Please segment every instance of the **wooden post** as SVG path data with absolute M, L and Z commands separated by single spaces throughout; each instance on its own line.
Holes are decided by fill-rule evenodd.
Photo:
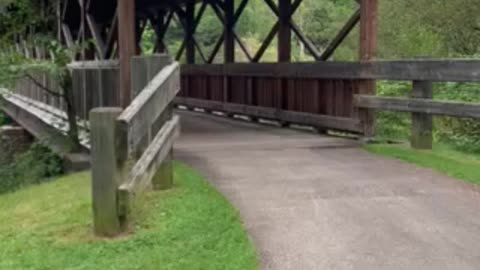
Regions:
M 118 175 L 117 161 L 118 151 L 116 144 L 116 119 L 123 110 L 120 108 L 97 108 L 90 112 L 91 135 L 92 191 L 92 199 L 94 226 L 94 231 L 96 235 L 111 237 L 118 235 L 121 231 L 121 226 L 119 218 L 117 203 Z
M 195 21 L 195 1 L 191 0 L 186 4 L 185 32 L 186 46 L 186 63 L 191 64 L 195 63 L 195 45 L 194 41 Z
M 278 0 L 279 11 L 279 15 L 278 20 L 279 20 L 278 43 L 278 47 L 277 54 L 278 62 L 291 62 L 291 29 L 290 25 L 291 13 L 292 5 L 291 0 Z M 285 109 L 287 105 L 287 93 L 288 81 L 285 79 L 278 79 L 277 88 L 278 93 L 275 93 L 277 100 L 277 108 L 281 110 Z M 289 123 L 285 121 L 279 121 L 280 125 L 284 127 L 288 127 Z
M 136 51 L 135 19 L 135 0 L 118 0 L 118 40 L 120 63 L 120 99 L 122 107 L 125 108 L 129 105 L 132 97 L 131 88 L 131 70 L 130 63 L 131 57 L 135 55 Z
M 155 52 L 158 53 L 166 53 L 167 49 L 164 42 L 163 37 L 168 27 L 167 22 L 167 15 L 166 11 L 162 10 L 158 13 L 157 21 L 156 19 L 155 23 L 159 25 L 154 25 L 154 28 L 157 28 L 156 35 L 156 48 Z M 151 21 L 153 25 L 153 23 L 155 22 Z
M 412 123 L 411 146 L 416 149 L 425 149 L 432 150 L 433 138 L 432 134 L 433 126 L 433 118 L 431 114 L 421 113 L 412 113 Z M 432 83 L 428 81 L 413 81 L 413 88 L 411 97 L 421 99 L 433 99 Z
M 225 0 L 225 5 L 224 28 L 225 28 L 224 35 L 224 63 L 230 63 L 235 61 L 235 49 L 234 28 L 233 30 L 234 24 L 234 15 L 235 11 L 234 0 Z
M 360 62 L 367 62 L 376 59 L 377 41 L 377 22 L 378 0 L 361 0 L 360 5 L 361 5 L 360 10 Z M 375 116 L 373 110 L 362 109 L 358 112 L 363 125 L 363 132 L 365 137 L 373 137 L 375 134 Z M 373 80 L 364 80 L 359 83 L 359 94 L 376 95 L 376 82 Z
M 278 43 L 278 62 L 290 62 L 291 58 L 291 28 L 289 23 L 291 14 L 291 0 L 279 0 L 279 20 Z
M 234 23 L 234 13 L 235 11 L 234 0 L 226 0 L 225 3 L 223 25 L 224 23 L 224 63 L 233 63 L 235 60 L 235 42 L 233 29 Z M 229 102 L 230 100 L 231 92 L 230 94 L 232 80 L 229 76 L 224 76 L 224 102 Z M 235 115 L 230 113 L 226 113 L 227 117 L 232 117 Z

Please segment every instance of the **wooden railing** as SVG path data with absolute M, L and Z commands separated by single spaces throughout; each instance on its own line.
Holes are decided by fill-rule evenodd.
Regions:
M 410 98 L 382 97 L 359 95 L 355 96 L 355 103 L 357 107 L 361 108 L 412 113 L 411 146 L 417 149 L 432 149 L 433 139 L 432 133 L 433 131 L 433 115 L 480 119 L 480 103 L 465 103 L 449 101 L 433 101 L 431 83 L 427 81 L 414 81 L 412 93 Z
M 352 104 L 354 94 L 359 93 L 360 80 L 354 76 L 357 64 L 349 63 L 305 63 L 241 64 L 237 63 L 221 65 L 182 65 L 182 91 L 176 100 L 176 104 L 191 107 L 196 107 L 214 111 L 222 111 L 228 114 L 240 114 L 258 118 L 277 120 L 286 125 L 290 123 L 309 125 L 321 128 L 347 131 L 357 133 L 362 133 L 361 122 Z
M 259 118 L 277 120 L 286 125 L 290 123 L 309 125 L 322 129 L 330 129 L 363 134 L 370 124 L 362 119 L 363 112 L 374 109 L 380 109 L 378 103 L 386 104 L 387 100 L 376 97 L 359 96 L 363 82 L 370 80 L 431 81 L 439 81 L 472 82 L 480 80 L 480 60 L 414 60 L 369 62 L 365 63 L 343 62 L 287 63 L 239 63 L 220 65 L 182 65 L 182 90 L 175 102 L 179 105 L 195 108 L 202 108 L 208 111 L 220 111 L 230 114 L 239 114 Z M 443 112 L 451 112 L 453 105 L 440 105 L 432 100 L 423 110 L 434 110 L 435 106 L 444 106 Z M 463 111 L 462 115 L 472 115 L 465 112 L 475 105 L 456 107 Z M 394 108 L 391 99 L 388 108 Z M 410 102 L 409 109 L 414 105 Z
M 180 90 L 180 71 L 178 63 L 173 63 L 162 69 L 136 97 L 129 107 L 124 110 L 117 108 L 99 108 L 91 111 L 90 116 L 92 151 L 92 177 L 94 222 L 95 232 L 100 235 L 113 236 L 121 232 L 128 223 L 131 202 L 133 196 L 140 193 L 150 187 L 157 189 L 169 188 L 172 184 L 173 174 L 171 160 L 171 154 L 173 143 L 179 132 L 179 120 L 177 116 L 172 116 L 173 100 Z
M 119 100 L 118 91 L 113 91 L 118 88 L 119 65 L 117 61 L 88 61 L 86 62 L 75 62 L 69 65 L 72 74 L 74 107 L 78 117 L 83 120 L 88 120 L 88 112 L 94 108 L 100 107 L 119 106 Z M 18 81 L 14 90 L 15 93 L 64 111 L 66 110 L 66 105 L 63 98 L 48 93 L 28 78 L 25 78 Z M 55 92 L 62 93 L 62 90 L 58 84 L 58 80 L 49 76 L 45 73 L 41 74 L 38 72 L 32 75 L 38 82 Z
M 74 106 L 79 118 L 83 120 L 88 120 L 89 113 L 93 108 L 104 107 L 111 107 L 120 106 L 119 85 L 119 62 L 114 60 L 92 61 L 73 62 L 68 66 L 72 73 Z M 162 67 L 171 62 L 171 58 L 165 54 L 157 54 L 146 56 L 137 56 L 132 59 L 132 69 L 135 73 L 136 79 L 132 84 L 132 93 L 134 97 L 143 89 L 150 79 L 154 77 Z M 15 88 L 16 93 L 59 109 L 65 111 L 65 105 L 63 99 L 48 93 L 43 90 L 29 79 L 26 78 L 19 81 Z M 56 92 L 61 91 L 57 81 L 44 74 L 33 74 L 36 79 L 41 83 Z

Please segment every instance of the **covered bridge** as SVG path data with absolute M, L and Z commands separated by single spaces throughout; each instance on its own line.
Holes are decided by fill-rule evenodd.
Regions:
M 336 36 L 332 36 L 330 44 L 324 51 L 320 51 L 302 31 L 292 18 L 303 0 L 265 0 L 264 4 L 268 6 L 276 17 L 276 22 L 257 51 L 249 51 L 242 38 L 235 31 L 235 26 L 249 0 L 210 0 L 206 1 L 180 0 L 122 0 L 118 1 L 68 0 L 58 3 L 58 37 L 65 45 L 74 46 L 75 42 L 93 38 L 96 45 L 88 49 L 76 60 L 95 60 L 120 59 L 121 79 L 119 93 L 120 102 L 125 108 L 131 100 L 130 59 L 142 53 L 139 44 L 144 29 L 149 21 L 156 34 L 155 53 L 166 53 L 165 34 L 173 19 L 183 27 L 184 39 L 178 52 L 167 52 L 182 63 L 182 90 L 176 102 L 188 106 L 248 115 L 255 117 L 279 120 L 284 124 L 293 123 L 311 125 L 321 129 L 332 129 L 372 135 L 373 117 L 367 112 L 363 113 L 353 107 L 353 94 L 375 94 L 374 81 L 362 79 L 359 65 L 355 63 L 327 63 L 332 54 L 356 25 L 360 23 L 359 62 L 369 61 L 375 58 L 376 46 L 377 0 L 358 1 L 358 7 Z M 195 40 L 195 32 L 207 6 L 211 7 L 222 23 L 223 30 L 210 55 L 206 55 Z M 292 35 L 297 36 L 317 63 L 291 63 Z M 277 63 L 260 63 L 265 51 L 276 37 L 278 46 Z M 236 63 L 235 50 L 241 50 L 250 62 Z M 216 61 L 218 52 L 223 52 L 222 63 Z
M 84 145 L 91 152 L 94 226 L 97 235 L 115 236 L 124 231 L 130 218 L 132 198 L 148 188 L 165 189 L 172 186 L 172 145 L 179 133 L 179 117 L 172 113 L 174 105 L 232 116 L 246 116 L 253 121 L 261 119 L 273 120 L 282 125 L 297 124 L 313 127 L 321 131 L 333 130 L 368 138 L 374 135 L 374 109 L 412 113 L 412 147 L 423 149 L 432 149 L 433 114 L 480 119 L 480 105 L 474 103 L 433 100 L 432 82 L 480 82 L 480 61 L 456 59 L 379 61 L 375 60 L 378 0 L 359 0 L 355 10 L 323 52 L 304 34 L 292 17 L 303 0 L 263 0 L 276 17 L 276 21 L 257 51 L 250 51 L 236 31 L 236 25 L 249 0 L 65 0 L 55 2 L 56 19 L 49 28 L 63 44 L 72 48 L 90 39 L 96 41 L 73 57 L 72 69 L 74 102 L 85 136 Z M 354 265 L 360 269 L 409 268 L 451 268 L 474 269 L 478 264 L 478 225 L 479 193 L 447 177 L 410 165 L 373 156 L 359 149 L 357 143 L 349 140 L 263 127 L 250 123 L 214 118 L 206 114 L 182 112 L 187 128 L 175 149 L 180 159 L 190 162 L 210 176 L 212 181 L 238 207 L 262 257 L 262 265 L 267 269 L 306 269 L 327 268 L 350 269 Z M 65 103 L 28 81 L 17 84 L 18 93 L 1 90 L 7 113 L 29 130 L 65 128 L 50 119 L 65 119 Z M 224 27 L 210 55 L 204 53 L 195 38 L 195 32 L 207 6 L 211 7 Z M 360 28 L 358 62 L 328 62 L 333 53 L 358 23 Z M 410 81 L 413 85 L 409 97 L 375 97 L 376 80 Z M 178 52 L 167 53 L 165 33 L 174 19 L 183 27 L 184 37 Z M 27 35 L 41 29 L 33 29 L 28 33 L 20 33 L 15 40 L 15 49 L 29 57 L 50 57 L 39 47 L 25 42 Z M 142 55 L 139 41 L 148 22 L 156 33 L 155 55 Z M 294 34 L 316 62 L 292 62 L 292 42 Z M 267 63 L 262 61 L 266 48 L 277 38 L 276 62 Z M 58 90 L 58 82 L 38 73 L 38 80 Z M 239 62 L 235 55 L 241 50 L 248 61 Z

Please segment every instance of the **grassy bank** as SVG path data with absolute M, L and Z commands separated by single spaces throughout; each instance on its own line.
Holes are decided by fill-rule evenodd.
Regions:
M 143 210 L 136 216 L 135 233 L 113 240 L 98 239 L 92 236 L 89 174 L 85 173 L 70 175 L 45 184 L 30 187 L 10 194 L 0 195 L 0 269 L 176 269 L 234 269 L 245 270 L 257 268 L 256 253 L 243 228 L 235 209 L 199 175 L 186 166 L 176 163 L 175 168 L 175 188 L 169 191 L 149 193 L 142 202 Z
M 469 154 L 454 150 L 444 145 L 435 145 L 434 149 L 430 151 L 418 150 L 413 149 L 406 145 L 378 144 L 366 145 L 365 147 L 369 152 L 399 159 L 425 167 L 432 168 L 448 175 L 471 183 L 480 184 L 480 156 Z

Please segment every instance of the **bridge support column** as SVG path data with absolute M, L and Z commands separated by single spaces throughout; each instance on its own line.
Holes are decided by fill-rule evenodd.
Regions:
M 292 5 L 291 0 L 279 0 L 279 20 L 278 43 L 278 62 L 291 62 L 291 29 L 289 21 L 290 21 Z
M 195 45 L 194 41 L 195 21 L 195 1 L 189 1 L 186 5 L 185 31 L 186 49 L 186 63 L 191 64 L 195 63 Z
M 131 59 L 136 53 L 135 17 L 135 0 L 118 0 L 118 40 L 120 64 L 120 99 L 122 107 L 126 108 L 130 103 L 132 97 L 131 88 L 131 70 L 130 63 Z
M 361 0 L 360 3 L 361 7 L 360 8 L 361 13 L 360 18 L 360 62 L 367 62 L 375 59 L 377 50 L 377 24 L 378 0 Z M 358 111 L 363 127 L 363 132 L 365 137 L 373 137 L 375 134 L 375 115 L 373 110 L 366 109 L 362 109 Z M 375 95 L 376 91 L 376 82 L 373 80 L 365 80 L 360 83 L 359 90 L 360 94 Z
M 233 30 L 234 24 L 234 17 L 235 9 L 234 0 L 225 0 L 225 11 L 224 29 L 225 27 L 224 36 L 224 63 L 230 63 L 235 62 L 235 47 L 234 28 Z
M 292 33 L 290 23 L 291 16 L 292 10 L 292 0 L 278 0 L 279 14 L 278 19 L 279 27 L 278 34 L 277 57 L 278 62 L 291 62 L 291 41 Z M 279 79 L 277 86 L 277 93 L 275 93 L 277 106 L 278 109 L 281 110 L 287 109 L 287 86 L 287 80 L 283 79 Z M 283 127 L 288 127 L 289 123 L 284 121 L 280 121 L 280 125 Z

